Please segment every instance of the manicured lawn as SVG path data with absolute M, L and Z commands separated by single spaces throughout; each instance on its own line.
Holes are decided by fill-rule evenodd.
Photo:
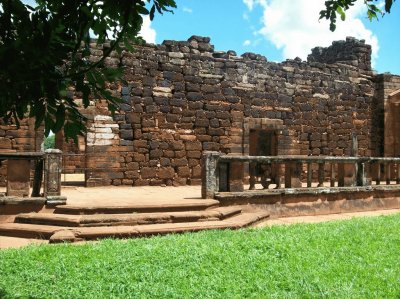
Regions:
M 108 240 L 77 246 L 64 245 L 50 246 L 34 246 L 21 249 L 0 251 L 0 298 L 232 298 L 400 298 L 400 214 L 390 216 L 317 224 L 282 226 L 260 229 L 248 229 L 237 231 L 213 231 L 190 234 L 123 241 Z

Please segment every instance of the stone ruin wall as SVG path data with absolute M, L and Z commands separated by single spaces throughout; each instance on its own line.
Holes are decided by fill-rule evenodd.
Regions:
M 34 119 L 25 119 L 21 121 L 19 128 L 17 125 L 5 123 L 4 120 L 0 119 L 0 152 L 27 152 L 42 151 L 42 144 L 44 136 L 44 132 L 43 128 L 35 129 L 35 124 Z M 7 161 L 2 161 L 0 167 L 0 186 L 5 186 L 7 173 Z
M 161 45 L 137 46 L 135 53 L 112 54 L 106 61 L 106 66 L 124 66 L 126 85 L 111 83 L 109 87 L 118 96 L 122 98 L 119 111 L 112 117 L 103 101 L 83 111 L 89 118 L 85 149 L 86 155 L 87 179 L 95 185 L 174 185 L 199 184 L 201 172 L 200 159 L 202 151 L 209 150 L 240 154 L 245 152 L 246 144 L 242 144 L 250 123 L 253 128 L 279 128 L 278 154 L 325 155 L 341 156 L 350 154 L 352 131 L 358 135 L 359 155 L 364 156 L 376 155 L 379 147 L 379 137 L 373 127 L 375 114 L 379 106 L 374 97 L 375 92 L 374 77 L 370 68 L 371 47 L 362 41 L 349 38 L 344 42 L 334 43 L 330 48 L 313 50 L 307 62 L 296 59 L 280 63 L 268 62 L 265 57 L 251 53 L 246 53 L 239 57 L 232 51 L 225 52 L 215 51 L 208 38 L 194 36 L 187 41 L 166 41 Z M 102 55 L 103 47 L 92 46 L 92 59 L 96 60 Z M 336 52 L 338 47 L 342 50 L 340 55 Z
M 88 185 L 172 185 L 199 184 L 201 172 L 200 158 L 203 151 L 212 150 L 237 154 L 248 153 L 248 134 L 250 129 L 264 128 L 278 130 L 278 154 L 325 155 L 350 155 L 351 133 L 355 132 L 358 136 L 359 156 L 383 155 L 384 147 L 392 140 L 385 129 L 385 104 L 389 94 L 400 88 L 400 77 L 392 75 L 374 75 L 370 67 L 371 47 L 362 42 L 349 37 L 346 41 L 334 42 L 329 48 L 314 48 L 307 62 L 296 59 L 278 63 L 270 62 L 264 57 L 250 52 L 238 57 L 234 51 L 223 52 L 214 50 L 209 38 L 193 36 L 187 41 L 166 41 L 161 45 L 151 45 L 137 46 L 135 53 L 123 52 L 121 56 L 114 52 L 104 63 L 108 66 L 125 66 L 125 84 L 114 82 L 109 84 L 110 90 L 122 99 L 121 107 L 113 117 L 104 101 L 93 101 L 93 105 L 81 111 L 88 117 L 88 133 L 77 145 L 63 141 L 62 135 L 57 135 L 57 147 L 74 156 L 66 157 L 64 164 L 66 173 L 80 172 L 85 168 Z M 29 121 L 18 130 L 13 126 L 1 126 L 0 150 L 39 151 L 43 138 L 43 133 L 35 132 L 33 122 Z M 91 50 L 93 62 L 98 60 L 106 46 L 96 46 L 94 42 Z M 75 98 L 79 103 L 79 93 Z
M 379 121 L 374 128 L 379 131 L 377 135 L 380 137 L 379 143 L 380 145 L 379 151 L 380 155 L 389 157 L 400 156 L 400 136 L 398 132 L 400 132 L 400 77 L 386 73 L 385 74 L 381 74 L 375 77 L 375 97 L 374 99 L 379 106 L 379 117 L 377 118 Z

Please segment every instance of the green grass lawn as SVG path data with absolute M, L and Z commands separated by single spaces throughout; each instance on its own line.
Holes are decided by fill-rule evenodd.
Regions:
M 328 223 L 282 226 L 260 229 L 246 229 L 238 231 L 211 231 L 198 233 L 122 241 L 110 240 L 77 246 L 65 245 L 45 245 L 0 251 L 0 298 L 286 298 L 400 298 L 400 214 L 390 216 L 358 219 Z

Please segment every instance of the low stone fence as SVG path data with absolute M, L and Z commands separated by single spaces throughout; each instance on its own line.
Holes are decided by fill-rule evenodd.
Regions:
M 224 155 L 218 152 L 205 152 L 202 159 L 203 166 L 202 179 L 202 198 L 216 198 L 216 193 L 231 192 L 244 192 L 245 183 L 249 183 L 249 190 L 256 190 L 259 184 L 264 192 L 275 193 L 279 192 L 298 194 L 308 192 L 313 193 L 333 188 L 335 192 L 348 191 L 350 187 L 366 188 L 383 185 L 392 185 L 390 189 L 400 189 L 400 158 L 376 157 L 350 157 L 328 156 L 238 156 Z
M 231 205 L 240 205 L 245 208 L 250 206 L 268 211 L 272 217 L 301 216 L 351 212 L 358 212 L 385 209 L 400 209 L 400 158 L 364 157 L 305 156 L 238 156 L 224 155 L 218 152 L 205 152 L 202 158 L 202 197 L 217 199 L 222 206 Z
M 0 153 L 0 162 L 7 161 L 7 184 L 5 198 L 33 198 L 44 198 L 46 204 L 60 204 L 65 203 L 66 198 L 61 195 L 61 177 L 62 153 L 60 150 L 52 149 L 44 152 L 14 152 Z M 31 183 L 31 162 L 34 162 L 34 171 L 33 180 Z M 43 184 L 43 193 L 40 192 Z

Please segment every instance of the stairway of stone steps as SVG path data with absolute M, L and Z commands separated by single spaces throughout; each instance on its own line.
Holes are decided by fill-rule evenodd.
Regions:
M 243 212 L 241 208 L 233 206 L 219 207 L 219 202 L 214 200 L 200 200 L 166 204 L 150 204 L 146 203 L 129 205 L 91 206 L 67 205 L 57 206 L 53 213 L 23 213 L 16 216 L 13 223 L 0 223 L 0 235 L 18 237 L 48 239 L 51 243 L 68 242 L 73 242 L 85 240 L 93 240 L 110 237 L 115 238 L 124 238 L 141 237 L 174 233 L 192 232 L 213 229 L 237 229 L 254 224 L 269 217 L 268 213 L 264 211 Z

